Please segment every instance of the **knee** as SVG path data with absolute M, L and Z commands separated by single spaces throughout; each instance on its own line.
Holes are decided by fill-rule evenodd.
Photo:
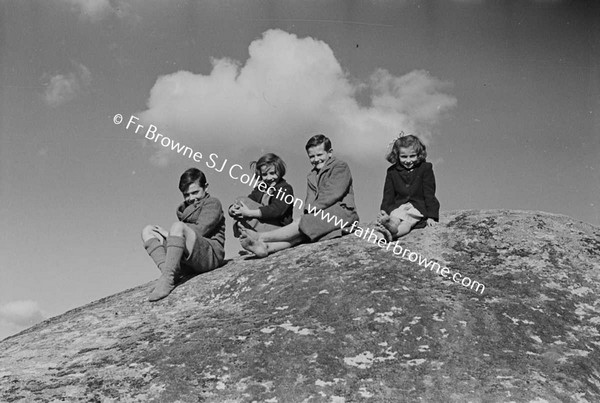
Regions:
M 412 227 L 409 222 L 403 221 L 398 226 L 398 236 L 402 236 L 407 234 L 411 231 Z
M 147 225 L 142 229 L 141 234 L 142 241 L 145 242 L 149 240 L 150 238 L 154 237 L 153 232 L 153 226 L 151 225 Z
M 170 229 L 169 233 L 170 235 L 179 236 L 183 236 L 186 227 L 184 223 L 180 221 L 176 221 L 178 222 L 173 223 Z

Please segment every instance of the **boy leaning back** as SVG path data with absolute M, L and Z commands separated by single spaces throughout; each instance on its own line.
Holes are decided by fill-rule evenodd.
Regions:
M 162 274 L 149 297 L 149 301 L 156 301 L 166 297 L 175 287 L 176 281 L 181 274 L 198 274 L 213 270 L 222 265 L 224 260 L 225 226 L 225 219 L 220 201 L 206 192 L 208 186 L 204 173 L 196 168 L 190 168 L 181 175 L 179 183 L 179 189 L 183 195 L 184 201 L 177 209 L 177 216 L 179 220 L 173 224 L 168 232 L 157 225 L 147 225 L 142 232 L 142 239 L 144 243 L 144 247 L 159 269 Z

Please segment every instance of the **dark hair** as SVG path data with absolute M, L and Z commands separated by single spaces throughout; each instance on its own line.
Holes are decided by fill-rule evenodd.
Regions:
M 310 148 L 318 146 L 321 144 L 324 144 L 325 151 L 327 151 L 327 152 L 331 150 L 332 146 L 331 142 L 329 138 L 322 134 L 317 134 L 310 138 L 306 144 L 305 148 L 307 152 Z
M 255 170 L 256 176 L 262 178 L 261 171 L 262 166 L 271 166 L 275 167 L 275 170 L 280 179 L 282 179 L 286 172 L 286 165 L 284 161 L 280 157 L 273 153 L 267 153 L 261 157 L 256 161 L 251 162 L 250 168 Z
M 413 135 L 402 135 L 402 132 L 400 136 L 394 141 L 391 149 L 386 156 L 386 160 L 393 164 L 399 163 L 400 160 L 399 155 L 401 147 L 407 148 L 412 146 L 417 154 L 419 164 L 420 163 L 425 161 L 427 156 L 426 147 L 419 139 L 419 138 Z
M 198 181 L 200 187 L 205 188 L 207 184 L 206 182 L 206 178 L 203 172 L 196 168 L 189 168 L 181 175 L 179 183 L 179 189 L 182 193 L 186 191 L 191 184 Z

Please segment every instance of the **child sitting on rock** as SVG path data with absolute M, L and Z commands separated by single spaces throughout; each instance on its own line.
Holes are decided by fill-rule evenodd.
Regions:
M 293 195 L 293 188 L 283 179 L 286 172 L 286 165 L 282 159 L 273 153 L 267 153 L 251 164 L 257 177 L 260 178 L 261 183 L 253 189 L 248 197 L 240 197 L 229 207 L 228 212 L 235 221 L 233 229 L 236 239 L 240 234 L 240 228 L 247 228 L 259 232 L 264 232 L 276 229 L 289 224 L 293 221 L 293 206 L 284 201 L 286 195 Z
M 149 297 L 149 301 L 156 301 L 168 296 L 175 287 L 176 280 L 183 271 L 190 273 L 197 274 L 213 270 L 222 265 L 224 260 L 225 226 L 225 220 L 220 201 L 216 198 L 210 196 L 206 191 L 208 186 L 204 173 L 196 168 L 190 168 L 180 176 L 179 189 L 183 195 L 184 201 L 177 209 L 177 216 L 179 220 L 173 224 L 168 232 L 164 229 L 157 225 L 147 225 L 142 232 L 142 239 L 146 250 L 162 273 L 154 289 Z
M 435 225 L 439 218 L 439 211 L 440 205 L 435 195 L 436 185 L 432 164 L 426 161 L 427 154 L 425 145 L 415 136 L 402 134 L 394 141 L 391 149 L 386 158 L 393 165 L 387 169 L 380 214 L 377 216 L 378 228 L 385 234 L 388 241 L 398 238 L 410 232 L 412 228 L 419 228 Z
M 304 206 L 304 213 L 301 217 L 285 227 L 271 231 L 259 233 L 248 229 L 243 229 L 240 239 L 242 246 L 259 257 L 264 257 L 270 254 L 299 244 L 303 242 L 329 239 L 342 235 L 342 228 L 349 223 L 359 220 L 354 200 L 351 171 L 346 163 L 334 157 L 331 142 L 326 136 L 319 134 L 309 139 L 305 147 L 309 160 L 313 167 L 307 178 L 307 194 Z

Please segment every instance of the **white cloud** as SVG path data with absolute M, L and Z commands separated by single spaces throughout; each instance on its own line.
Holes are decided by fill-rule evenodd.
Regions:
M 75 71 L 67 74 L 66 75 L 60 74 L 51 77 L 45 91 L 44 98 L 48 105 L 55 107 L 73 100 L 80 94 L 87 90 L 91 84 L 91 73 L 84 65 L 80 64 L 75 66 Z
M 114 12 L 114 10 L 109 1 L 110 0 L 61 0 L 64 2 L 71 5 L 75 8 L 80 12 L 82 17 L 86 18 L 92 21 L 98 21 L 104 18 L 110 14 Z
M 78 13 L 82 21 L 99 22 L 111 16 L 115 16 L 120 19 L 127 19 L 128 23 L 138 23 L 142 20 L 138 15 L 134 13 L 134 9 L 138 9 L 140 6 L 148 4 L 150 0 L 57 0 L 69 6 L 72 11 Z M 154 0 L 153 5 L 160 4 L 161 0 Z
M 443 113 L 455 105 L 457 99 L 442 92 L 445 84 L 421 69 L 398 77 L 383 69 L 378 69 L 364 82 L 356 82 L 343 70 L 330 47 L 324 42 L 309 37 L 301 38 L 280 30 L 269 30 L 249 45 L 249 57 L 244 64 L 227 58 L 212 60 L 213 70 L 207 75 L 181 71 L 158 78 L 151 91 L 147 110 L 139 115 L 145 122 L 155 124 L 161 133 L 191 146 L 200 146 L 204 155 L 216 147 L 232 149 L 255 146 L 269 148 L 275 137 L 278 143 L 301 148 L 310 136 L 317 133 L 323 133 L 334 139 L 334 148 L 359 157 L 383 154 L 388 142 L 402 130 L 420 135 L 428 141 L 432 129 Z M 158 151 L 162 157 L 166 154 L 174 157 L 174 151 Z
M 19 301 L 14 301 L 2 304 L 0 304 L 0 339 L 16 333 L 37 323 L 45 319 L 46 317 L 45 313 L 41 310 L 37 302 L 30 300 L 21 300 Z

